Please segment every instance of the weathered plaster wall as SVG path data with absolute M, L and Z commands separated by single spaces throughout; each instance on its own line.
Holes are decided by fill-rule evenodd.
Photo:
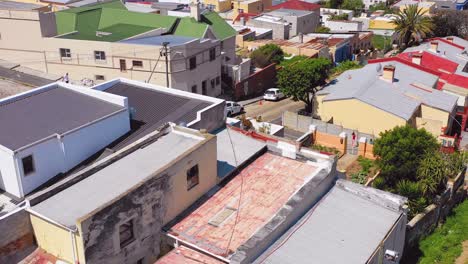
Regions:
M 33 231 L 28 212 L 23 210 L 13 214 L 5 218 L 0 220 L 0 263 L 16 263 L 33 251 L 37 247 L 34 242 Z

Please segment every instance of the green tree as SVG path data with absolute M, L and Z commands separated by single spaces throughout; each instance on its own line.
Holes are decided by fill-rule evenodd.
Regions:
M 362 68 L 363 66 L 354 61 L 350 61 L 349 60 L 339 63 L 336 67 L 331 70 L 332 75 L 338 75 L 348 70 Z
M 438 149 L 439 145 L 436 139 L 424 129 L 418 129 L 408 126 L 399 126 L 390 130 L 380 133 L 380 137 L 375 140 L 373 152 L 375 156 L 377 156 L 376 162 L 387 182 L 392 185 L 396 184 L 399 180 L 404 179 L 415 180 L 417 169 L 425 154 L 432 153 Z
M 468 10 L 437 10 L 433 17 L 433 21 L 434 27 L 432 36 L 437 37 L 454 36 L 458 36 L 464 38 L 468 38 Z
M 282 49 L 278 46 L 274 44 L 267 44 L 263 46 L 262 46 L 255 50 L 251 53 L 250 58 L 252 59 L 252 63 L 257 67 L 263 68 L 271 64 L 272 63 L 280 63 L 284 58 L 284 53 Z
M 415 42 L 420 38 L 425 38 L 427 34 L 432 34 L 434 26 L 430 17 L 425 15 L 427 11 L 418 8 L 418 5 L 410 5 L 402 11 L 400 9 L 396 14 L 397 18 L 391 22 L 396 26 L 395 30 L 399 35 L 399 40 L 407 47 Z
M 446 180 L 448 171 L 448 165 L 446 161 L 442 156 L 441 152 L 436 152 L 432 153 L 428 153 L 421 161 L 417 169 L 417 178 L 420 185 L 425 195 L 429 197 L 437 193 L 445 187 Z
M 315 31 L 317 33 L 326 33 L 330 32 L 330 28 L 324 26 L 320 26 L 316 28 Z
M 364 4 L 362 0 L 344 0 L 342 6 L 341 4 L 341 9 L 344 9 L 353 10 L 355 15 L 356 16 L 360 14 L 364 7 Z
M 301 101 L 305 103 L 307 112 L 312 113 L 314 96 L 317 90 L 317 86 L 324 84 L 332 64 L 330 60 L 323 58 L 318 58 L 316 59 L 309 59 L 300 61 L 287 67 L 281 69 L 278 74 L 278 85 L 286 96 L 290 97 L 295 101 Z

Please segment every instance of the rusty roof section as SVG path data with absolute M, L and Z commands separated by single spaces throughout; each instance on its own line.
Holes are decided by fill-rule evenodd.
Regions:
M 188 215 L 170 228 L 169 233 L 184 242 L 189 243 L 220 257 L 225 257 L 234 252 L 250 238 L 256 231 L 264 226 L 312 176 L 318 172 L 318 167 L 308 163 L 290 159 L 267 152 L 261 156 L 244 169 L 228 183 L 199 207 L 195 209 Z M 239 198 L 242 186 L 242 197 L 239 207 Z M 237 224 L 235 225 L 236 217 L 238 217 Z
M 184 246 L 180 246 L 175 248 L 158 260 L 155 264 L 202 264 L 200 263 L 207 264 L 224 264 L 224 262 L 218 260 L 205 254 L 199 252 Z

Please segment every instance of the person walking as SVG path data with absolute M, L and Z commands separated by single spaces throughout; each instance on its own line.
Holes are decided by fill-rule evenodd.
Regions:
M 352 147 L 353 147 L 357 146 L 355 145 L 356 141 L 356 135 L 354 131 L 353 130 L 352 137 Z
M 69 83 L 69 77 L 67 72 L 62 78 L 63 82 L 68 83 Z

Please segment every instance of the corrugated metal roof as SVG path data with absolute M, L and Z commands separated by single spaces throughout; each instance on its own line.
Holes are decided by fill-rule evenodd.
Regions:
M 49 136 L 56 133 L 61 134 L 91 122 L 122 109 L 123 107 L 56 85 L 54 87 L 38 92 L 33 92 L 24 96 L 20 96 L 14 101 L 7 100 L 0 103 L 0 119 L 1 123 L 0 136 L 0 144 L 12 150 L 14 150 Z
M 197 112 L 211 105 L 213 103 L 192 98 L 180 96 L 151 89 L 137 86 L 121 82 L 119 82 L 104 91 L 114 94 L 123 96 L 128 98 L 128 102 L 131 113 L 132 122 L 131 133 L 119 143 L 113 147 L 114 150 L 119 149 L 132 143 L 144 136 L 154 131 L 165 123 L 170 122 L 178 124 L 182 123 L 187 124 L 196 119 Z
M 400 217 L 401 213 L 384 207 L 375 202 L 354 194 L 337 185 L 330 190 L 328 194 L 295 225 L 278 240 L 262 255 L 254 263 L 286 264 L 317 263 L 325 264 L 344 263 L 366 263 L 380 243 Z

